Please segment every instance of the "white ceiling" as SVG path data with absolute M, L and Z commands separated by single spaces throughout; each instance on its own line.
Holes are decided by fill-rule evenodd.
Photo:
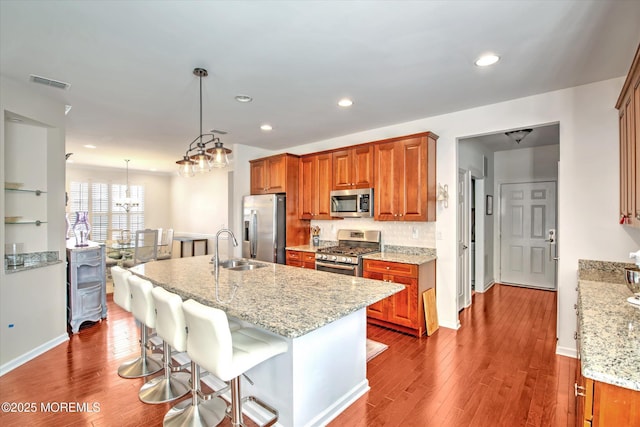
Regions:
M 227 146 L 236 143 L 271 149 L 282 149 L 360 131 L 625 75 L 640 40 L 640 1 L 526 1 L 338 1 L 260 1 L 0 1 L 0 73 L 73 106 L 67 118 L 67 147 L 76 163 L 124 168 L 124 158 L 131 159 L 130 169 L 174 171 L 175 164 L 198 133 L 198 79 L 192 73 L 194 66 L 207 68 L 210 76 L 203 80 L 204 130 L 219 129 L 230 132 L 221 139 Z M 70 83 L 67 91 L 28 83 L 30 73 Z M 472 65 L 480 54 L 491 51 L 501 56 L 500 63 L 485 69 Z M 345 95 L 355 99 L 350 109 L 337 108 L 336 101 Z M 254 102 L 242 105 L 233 99 L 238 93 L 253 96 Z M 267 134 L 258 128 L 267 121 L 275 130 Z M 94 151 L 83 147 L 84 143 L 98 146 Z

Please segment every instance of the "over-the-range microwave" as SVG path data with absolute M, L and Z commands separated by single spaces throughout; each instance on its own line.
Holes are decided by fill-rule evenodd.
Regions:
M 373 207 L 374 203 L 373 196 L 373 188 L 365 189 L 343 190 L 335 190 L 330 192 L 331 202 L 331 216 L 340 217 L 373 217 Z

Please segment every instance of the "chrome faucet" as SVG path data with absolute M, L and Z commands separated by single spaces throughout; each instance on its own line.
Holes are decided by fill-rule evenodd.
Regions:
M 214 271 L 217 278 L 219 267 L 219 237 L 222 233 L 226 233 L 230 235 L 232 239 L 233 246 L 235 247 L 239 246 L 237 240 L 233 232 L 229 229 L 221 229 L 216 233 L 215 244 L 215 252 L 214 256 L 212 260 L 214 264 Z

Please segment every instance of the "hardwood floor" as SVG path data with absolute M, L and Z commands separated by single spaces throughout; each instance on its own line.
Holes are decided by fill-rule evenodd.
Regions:
M 368 337 L 389 345 L 388 349 L 367 364 L 371 390 L 333 421 L 329 426 L 574 426 L 574 407 L 573 386 L 576 361 L 572 359 L 555 355 L 556 293 L 497 285 L 485 294 L 475 294 L 472 308 L 461 312 L 462 329 L 455 331 L 441 328 L 431 337 L 416 338 L 374 326 L 368 328 Z M 121 379 L 116 372 L 119 365 L 137 355 L 137 331 L 132 317 L 110 301 L 107 321 L 84 328 L 70 340 L 0 378 L 0 402 L 35 403 L 35 413 L 0 413 L 0 426 L 160 426 L 165 413 L 172 404 L 148 405 L 138 401 L 137 393 L 144 379 Z M 94 412 L 66 412 L 59 407 L 64 402 L 87 404 Z M 41 411 L 46 402 L 52 402 L 49 412 Z M 230 426 L 229 419 L 221 425 Z

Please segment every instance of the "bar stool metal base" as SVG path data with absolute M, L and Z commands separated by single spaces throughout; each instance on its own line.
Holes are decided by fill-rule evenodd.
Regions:
M 163 365 L 161 361 L 156 360 L 153 356 L 149 356 L 147 352 L 148 332 L 147 328 L 144 324 L 140 324 L 141 333 L 139 342 L 140 346 L 140 356 L 137 358 L 131 361 L 123 363 L 118 369 L 118 375 L 124 378 L 138 378 L 148 376 L 158 372 L 163 369 Z
M 185 395 L 190 392 L 189 380 L 190 374 L 183 372 L 178 372 L 170 375 L 167 379 L 164 375 L 154 378 L 143 385 L 139 392 L 139 397 L 142 402 L 150 404 L 159 404 L 175 400 Z
M 225 401 L 218 397 L 207 401 L 202 401 L 195 405 L 192 404 L 192 399 L 188 399 L 176 405 L 170 409 L 164 417 L 163 427 L 208 427 L 215 426 L 221 422 L 225 415 L 227 405 Z
M 162 364 L 155 358 L 148 356 L 143 358 L 139 357 L 132 361 L 123 363 L 118 369 L 118 375 L 124 378 L 138 378 L 148 376 L 161 371 L 163 368 Z

